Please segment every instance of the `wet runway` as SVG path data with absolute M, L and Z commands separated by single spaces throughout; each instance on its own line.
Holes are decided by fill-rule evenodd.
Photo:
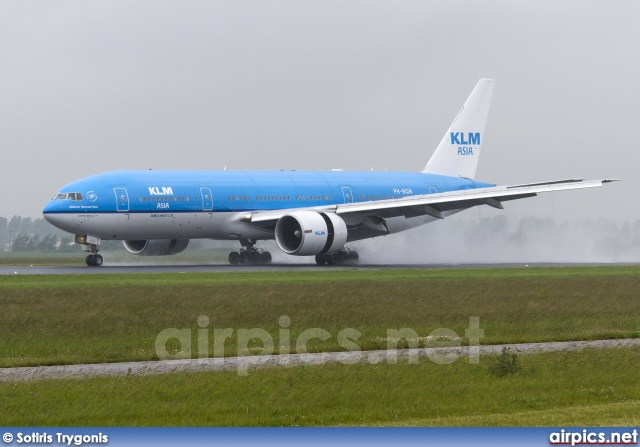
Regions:
M 44 274 L 63 275 L 86 274 L 103 274 L 168 273 L 207 272 L 235 272 L 260 271 L 305 270 L 322 270 L 323 268 L 313 264 L 286 264 L 256 265 L 238 265 L 234 266 L 230 265 L 191 264 L 185 265 L 141 265 L 104 265 L 100 267 L 74 266 L 0 266 L 0 275 L 24 274 Z M 335 267 L 332 269 L 339 269 L 347 267 Z
M 317 271 L 355 269 L 373 270 L 386 269 L 433 269 L 456 268 L 511 268 L 534 267 L 561 267 L 635 265 L 639 264 L 565 263 L 534 263 L 530 264 L 518 263 L 488 264 L 359 264 L 336 266 L 318 266 L 311 263 L 307 264 L 298 263 L 294 264 L 242 265 L 208 264 L 162 265 L 105 265 L 101 267 L 73 266 L 0 266 L 0 276 L 17 274 L 22 275 L 34 274 L 43 275 L 107 274 L 146 273 L 178 273 L 201 272 L 241 272 L 264 271 Z

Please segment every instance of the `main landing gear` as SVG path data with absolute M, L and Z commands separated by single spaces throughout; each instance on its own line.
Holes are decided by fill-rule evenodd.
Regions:
M 98 246 L 94 244 L 90 244 L 88 249 L 86 250 L 89 254 L 86 258 L 86 264 L 91 267 L 97 267 L 102 266 L 104 260 L 102 256 L 98 254 Z
M 272 260 L 272 257 L 270 252 L 260 249 L 254 247 L 254 242 L 250 240 L 241 240 L 242 248 L 237 252 L 231 252 L 228 258 L 230 265 L 247 264 L 270 264 Z
M 358 253 L 354 250 L 349 249 L 345 247 L 341 251 L 328 255 L 316 255 L 315 258 L 317 265 L 336 265 L 353 264 L 357 263 L 359 257 Z

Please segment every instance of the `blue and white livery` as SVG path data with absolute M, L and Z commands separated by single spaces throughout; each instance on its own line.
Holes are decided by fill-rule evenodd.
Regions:
M 481 78 L 422 172 L 271 171 L 120 171 L 103 173 L 81 179 L 63 187 L 44 209 L 44 217 L 55 226 L 76 236 L 75 241 L 88 247 L 87 265 L 102 265 L 103 259 L 98 250 L 102 240 L 122 240 L 129 253 L 146 256 L 172 255 L 184 251 L 190 239 L 237 240 L 242 248 L 229 254 L 230 264 L 271 262 L 271 254 L 255 247 L 257 241 L 273 239 L 284 253 L 295 256 L 314 256 L 319 265 L 358 260 L 357 253 L 345 247 L 348 242 L 393 234 L 440 219 L 481 204 L 501 209 L 505 201 L 530 197 L 545 192 L 601 186 L 610 180 L 583 181 L 575 179 L 513 186 L 500 186 L 474 180 L 495 80 Z

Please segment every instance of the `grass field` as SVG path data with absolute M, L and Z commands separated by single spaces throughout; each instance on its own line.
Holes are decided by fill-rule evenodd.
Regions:
M 41 426 L 153 426 L 158 425 L 183 426 L 397 425 L 401 426 L 560 425 L 640 426 L 640 349 L 611 349 L 518 356 L 523 369 L 514 374 L 500 379 L 489 372 L 489 358 L 482 357 L 480 363 L 471 365 L 463 358 L 450 365 L 438 365 L 423 359 L 419 364 L 339 365 L 312 366 L 251 370 L 248 376 L 239 376 L 233 372 L 180 374 L 159 376 L 81 379 L 0 384 L 0 425 Z
M 234 334 L 224 342 L 224 354 L 229 357 L 238 353 L 238 329 L 263 328 L 278 342 L 281 315 L 290 317 L 290 335 L 293 345 L 301 332 L 310 328 L 323 328 L 332 336 L 324 342 L 312 341 L 308 346 L 309 352 L 343 350 L 336 339 L 339 330 L 355 327 L 361 334 L 357 341 L 361 349 L 387 349 L 387 329 L 411 328 L 422 338 L 438 328 L 449 328 L 461 336 L 463 344 L 470 317 L 478 317 L 485 334 L 482 344 L 637 337 L 640 333 L 640 267 L 569 267 L 561 268 L 362 270 L 283 272 L 97 275 L 0 276 L 0 367 L 147 360 L 156 360 L 155 341 L 160 331 L 168 328 L 189 329 L 196 347 L 199 315 L 209 317 L 207 350 L 212 354 L 216 340 L 214 329 L 231 328 Z M 179 357 L 197 356 L 196 348 L 190 354 L 174 340 L 165 346 Z M 401 340 L 400 347 L 408 346 L 407 340 Z M 258 343 L 252 353 L 260 351 Z
M 478 317 L 485 334 L 482 343 L 545 341 L 636 337 L 640 331 L 640 267 L 560 268 L 403 270 L 366 270 L 180 274 L 0 276 L 0 366 L 16 366 L 156 359 L 154 344 L 159 332 L 167 328 L 187 328 L 196 346 L 203 329 L 209 336 L 207 347 L 212 352 L 216 339 L 213 329 L 232 328 L 234 335 L 223 344 L 226 356 L 238 353 L 237 329 L 262 327 L 279 342 L 281 315 L 289 316 L 292 343 L 304 329 L 323 328 L 332 335 L 327 341 L 311 343 L 309 351 L 342 350 L 335 335 L 343 328 L 355 328 L 363 334 L 357 340 L 361 349 L 386 349 L 387 329 L 411 328 L 422 338 L 437 328 L 450 328 L 463 338 L 470 316 Z M 470 364 L 463 358 L 450 365 L 434 364 L 423 358 L 419 364 L 331 365 L 251 370 L 247 377 L 230 372 L 94 378 L 0 384 L 0 425 L 81 426 L 126 425 L 260 425 L 264 426 L 317 425 L 640 425 L 640 348 L 540 354 L 517 356 L 523 369 L 502 379 L 490 373 L 491 358 L 484 356 L 479 364 Z M 198 316 L 208 316 L 209 326 L 199 329 Z

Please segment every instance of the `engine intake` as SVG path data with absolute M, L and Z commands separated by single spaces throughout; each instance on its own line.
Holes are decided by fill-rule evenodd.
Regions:
M 173 255 L 181 252 L 185 250 L 189 243 L 189 239 L 159 239 L 157 240 L 131 240 L 123 241 L 123 245 L 128 252 L 134 254 L 141 256 L 160 256 Z
M 332 213 L 320 213 L 312 211 L 298 211 L 281 217 L 276 224 L 275 233 L 276 242 L 281 250 L 287 254 L 299 256 L 307 256 L 321 254 L 330 254 L 340 251 L 345 245 L 347 238 L 347 229 L 346 224 L 342 218 Z

